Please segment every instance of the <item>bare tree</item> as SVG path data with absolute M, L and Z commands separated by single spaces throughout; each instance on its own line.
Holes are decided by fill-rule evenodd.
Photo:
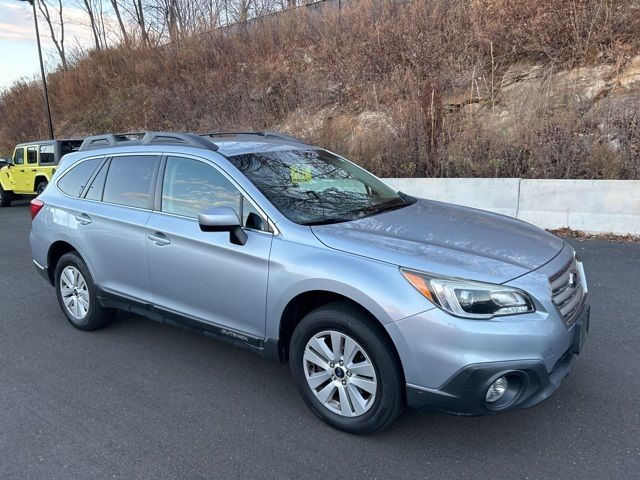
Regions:
M 129 45 L 130 43 L 129 35 L 125 26 L 120 10 L 119 4 L 117 0 L 110 0 L 113 10 L 118 22 L 120 29 L 122 39 L 125 45 Z
M 62 66 L 64 70 L 67 70 L 67 63 L 64 43 L 65 37 L 64 31 L 63 10 L 62 0 L 58 0 L 58 9 L 49 6 L 45 0 L 38 0 L 37 5 L 49 28 L 51 38 L 61 60 Z M 57 21 L 53 19 L 51 11 L 58 17 Z M 59 32 L 58 36 L 56 33 L 56 25 Z
M 145 11 L 147 7 L 144 5 L 142 0 L 131 0 L 131 5 L 130 7 L 124 4 L 119 5 L 133 18 L 140 31 L 140 35 L 143 43 L 148 46 L 150 45 L 150 40 L 149 33 Z
M 101 9 L 101 0 L 83 0 L 81 6 L 84 9 L 88 16 L 96 50 L 101 50 L 103 46 L 102 38 L 103 36 L 102 25 L 99 19 Z

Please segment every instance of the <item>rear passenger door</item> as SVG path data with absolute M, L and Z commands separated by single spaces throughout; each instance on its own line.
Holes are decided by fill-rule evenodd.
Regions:
M 156 206 L 147 224 L 147 248 L 148 268 L 156 306 L 165 311 L 177 313 L 212 325 L 225 327 L 224 333 L 238 338 L 236 332 L 258 339 L 264 339 L 268 265 L 273 234 L 269 231 L 267 220 L 224 174 L 210 162 L 194 158 L 170 154 L 163 163 L 161 177 L 158 182 Z M 243 221 L 248 238 L 245 246 L 230 243 L 229 232 L 202 232 L 197 221 L 197 214 L 212 206 L 232 207 Z
M 77 203 L 77 208 L 72 214 L 69 227 L 71 234 L 90 266 L 96 283 L 105 293 L 115 295 L 143 303 L 151 303 L 152 299 L 151 287 L 147 271 L 145 254 L 146 240 L 145 227 L 151 212 L 153 188 L 159 162 L 159 155 L 151 154 L 132 154 L 114 156 L 104 161 L 93 175 L 88 185 L 82 188 L 81 198 Z

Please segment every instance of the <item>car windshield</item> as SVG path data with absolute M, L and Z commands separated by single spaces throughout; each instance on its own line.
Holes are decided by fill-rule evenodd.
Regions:
M 279 211 L 289 219 L 299 224 L 314 225 L 343 222 L 353 220 L 410 204 L 415 200 L 394 190 L 375 177 L 349 161 L 323 150 L 311 149 L 307 150 L 288 150 L 245 154 L 228 157 L 230 161 L 260 190 Z

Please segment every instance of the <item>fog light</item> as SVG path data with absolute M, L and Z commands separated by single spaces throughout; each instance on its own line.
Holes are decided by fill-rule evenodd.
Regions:
M 493 403 L 503 397 L 506 392 L 508 388 L 508 382 L 505 376 L 501 376 L 496 381 L 491 384 L 486 393 L 486 401 L 489 403 Z

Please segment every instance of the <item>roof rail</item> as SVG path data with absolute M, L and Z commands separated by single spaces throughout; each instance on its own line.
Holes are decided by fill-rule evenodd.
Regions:
M 226 132 L 213 132 L 200 135 L 207 137 L 224 137 L 231 136 L 252 135 L 259 136 L 267 138 L 275 138 L 283 140 L 306 144 L 305 140 L 284 133 L 268 131 L 230 131 Z
M 79 149 L 79 151 L 101 148 L 140 145 L 183 145 L 200 148 L 205 148 L 211 150 L 217 150 L 218 146 L 214 143 L 204 138 L 200 135 L 189 133 L 161 132 L 149 132 L 134 132 L 114 134 L 93 135 L 85 138 Z

